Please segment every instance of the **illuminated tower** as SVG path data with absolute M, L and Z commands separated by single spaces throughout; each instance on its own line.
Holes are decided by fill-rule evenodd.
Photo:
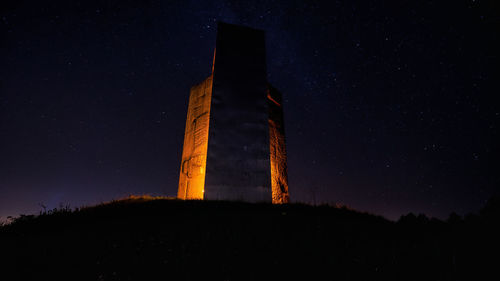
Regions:
M 219 22 L 218 27 L 212 74 L 201 83 L 192 87 L 190 93 L 183 149 L 178 194 L 179 199 L 236 200 L 252 202 L 262 202 L 285 203 L 289 202 L 287 175 L 287 164 L 281 94 L 267 82 L 265 54 L 265 39 L 263 31 Z

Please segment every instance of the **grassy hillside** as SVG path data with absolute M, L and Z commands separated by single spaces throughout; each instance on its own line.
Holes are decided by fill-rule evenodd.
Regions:
M 252 204 L 237 202 L 224 202 L 130 199 L 77 210 L 64 209 L 47 212 L 38 216 L 22 216 L 9 225 L 0 227 L 0 280 L 286 280 L 476 280 L 489 273 L 497 262 L 498 204 L 485 208 L 480 215 L 470 216 L 464 220 L 456 215 L 446 222 L 408 215 L 396 223 L 383 218 L 346 209 L 325 206 Z M 489 259 L 487 254 L 495 254 Z

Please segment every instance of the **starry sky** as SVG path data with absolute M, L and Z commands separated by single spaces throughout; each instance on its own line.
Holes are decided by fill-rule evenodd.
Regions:
M 74 207 L 93 204 L 134 194 L 176 196 L 189 88 L 210 75 L 215 44 L 217 20 L 266 30 L 268 80 L 283 93 L 288 156 L 291 201 L 315 204 L 338 203 L 394 219 L 411 211 L 445 219 L 452 211 L 462 214 L 478 211 L 499 189 L 500 177 L 498 172 L 500 104 L 495 98 L 498 94 L 498 63 L 500 10 L 495 1 L 286 1 L 47 1 L 7 0 L 0 3 L 0 221 L 9 215 L 38 213 L 43 207 L 53 208 L 62 204 Z

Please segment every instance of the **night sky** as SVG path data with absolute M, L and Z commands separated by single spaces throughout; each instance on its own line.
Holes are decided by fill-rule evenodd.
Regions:
M 266 30 L 268 80 L 283 93 L 289 170 L 289 188 L 292 201 L 314 203 L 339 203 L 393 219 L 410 212 L 445 218 L 453 211 L 462 214 L 476 212 L 498 191 L 500 176 L 498 169 L 500 105 L 495 98 L 499 93 L 498 67 L 500 12 L 495 1 L 264 1 L 31 1 L 1 1 L 0 24 L 0 221 L 9 215 L 37 213 L 45 206 L 52 208 L 68 204 L 72 207 L 94 204 L 134 194 L 176 196 L 189 89 L 210 75 L 215 44 L 217 20 Z

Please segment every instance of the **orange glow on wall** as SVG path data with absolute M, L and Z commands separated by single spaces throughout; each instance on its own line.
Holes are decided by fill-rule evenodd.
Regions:
M 269 84 L 267 94 L 269 110 L 269 130 L 270 152 L 271 183 L 272 191 L 272 200 L 273 204 L 281 204 L 289 202 L 287 170 L 287 158 L 285 141 L 284 128 L 283 111 L 281 103 L 281 94 Z
M 212 89 L 212 75 L 199 84 L 192 87 L 190 93 L 184 140 L 179 182 L 178 195 L 178 199 L 203 199 L 205 178 L 208 142 L 209 121 Z
M 190 93 L 184 140 L 180 173 L 178 192 L 178 199 L 204 199 L 204 195 L 205 175 L 207 158 L 208 140 L 212 86 L 212 74 L 204 81 L 192 87 Z M 272 201 L 275 204 L 289 203 L 287 171 L 287 159 L 284 129 L 283 112 L 281 102 L 281 94 L 271 86 L 269 86 L 267 95 L 269 110 L 269 134 Z

